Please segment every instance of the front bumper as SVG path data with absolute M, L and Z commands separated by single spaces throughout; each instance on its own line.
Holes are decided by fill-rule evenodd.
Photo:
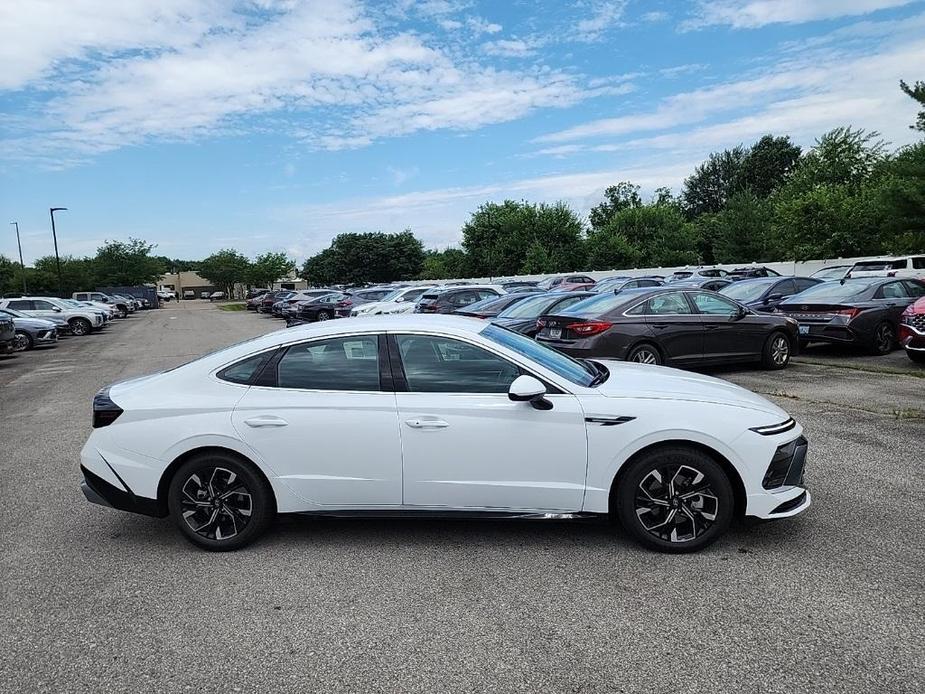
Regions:
M 39 332 L 33 338 L 36 345 L 48 345 L 57 343 L 58 337 L 57 329 L 52 329 Z
M 770 461 L 763 469 L 760 490 L 753 486 L 747 495 L 746 504 L 746 515 L 764 519 L 771 519 L 791 517 L 803 513 L 811 504 L 811 495 L 805 485 L 804 474 L 808 444 L 807 440 L 801 435 L 796 438 L 779 444 L 774 451 Z

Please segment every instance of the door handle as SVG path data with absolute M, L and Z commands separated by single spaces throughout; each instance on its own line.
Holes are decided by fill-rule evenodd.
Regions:
M 449 427 L 449 423 L 443 420 L 435 419 L 409 419 L 404 421 L 410 428 L 426 429 L 440 429 Z
M 244 420 L 245 424 L 253 428 L 276 427 L 288 426 L 288 422 L 281 418 L 273 416 L 262 416 Z

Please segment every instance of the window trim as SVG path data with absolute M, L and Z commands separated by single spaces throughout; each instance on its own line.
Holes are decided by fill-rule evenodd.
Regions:
M 518 369 L 521 375 L 529 375 L 543 383 L 547 390 L 547 395 L 560 395 L 569 393 L 553 383 L 547 378 L 539 375 L 519 362 L 485 345 L 455 335 L 409 330 L 386 333 L 392 378 L 396 393 L 411 393 L 425 395 L 470 396 L 486 397 L 491 395 L 508 399 L 508 391 L 494 393 L 465 391 L 439 392 L 426 391 L 418 392 L 410 391 L 397 339 L 400 336 L 419 336 L 440 339 L 453 340 L 487 352 L 511 364 Z

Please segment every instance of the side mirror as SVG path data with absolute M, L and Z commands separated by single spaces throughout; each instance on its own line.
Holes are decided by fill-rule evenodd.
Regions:
M 739 307 L 738 312 L 731 317 L 733 321 L 737 321 L 741 320 L 748 315 L 748 310 L 743 307 Z
M 53 307 L 53 309 L 51 309 L 55 312 L 59 312 L 58 313 L 62 312 L 62 309 L 58 307 Z
M 529 402 L 535 409 L 544 410 L 552 409 L 552 403 L 545 398 L 546 392 L 546 388 L 542 382 L 532 376 L 526 375 L 521 375 L 512 382 L 509 388 L 509 399 L 516 402 Z
M 773 293 L 765 298 L 764 303 L 766 304 L 772 301 L 778 301 L 784 298 L 782 293 Z
M 407 300 L 403 297 L 399 297 L 395 299 L 396 304 L 397 303 L 401 303 Z

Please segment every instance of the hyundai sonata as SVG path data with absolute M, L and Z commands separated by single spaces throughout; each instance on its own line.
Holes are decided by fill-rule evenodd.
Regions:
M 463 317 L 385 316 L 316 323 L 266 335 L 222 350 L 172 370 L 106 387 L 93 398 L 93 432 L 81 453 L 84 493 L 91 502 L 158 517 L 170 516 L 188 540 L 208 550 L 231 550 L 249 543 L 265 531 L 277 513 L 353 516 L 389 515 L 554 518 L 606 517 L 617 518 L 630 535 L 648 547 L 667 552 L 694 551 L 720 537 L 737 514 L 772 519 L 797 515 L 811 504 L 802 478 L 807 445 L 800 426 L 786 412 L 758 395 L 721 380 L 649 365 L 572 358 L 497 325 Z

